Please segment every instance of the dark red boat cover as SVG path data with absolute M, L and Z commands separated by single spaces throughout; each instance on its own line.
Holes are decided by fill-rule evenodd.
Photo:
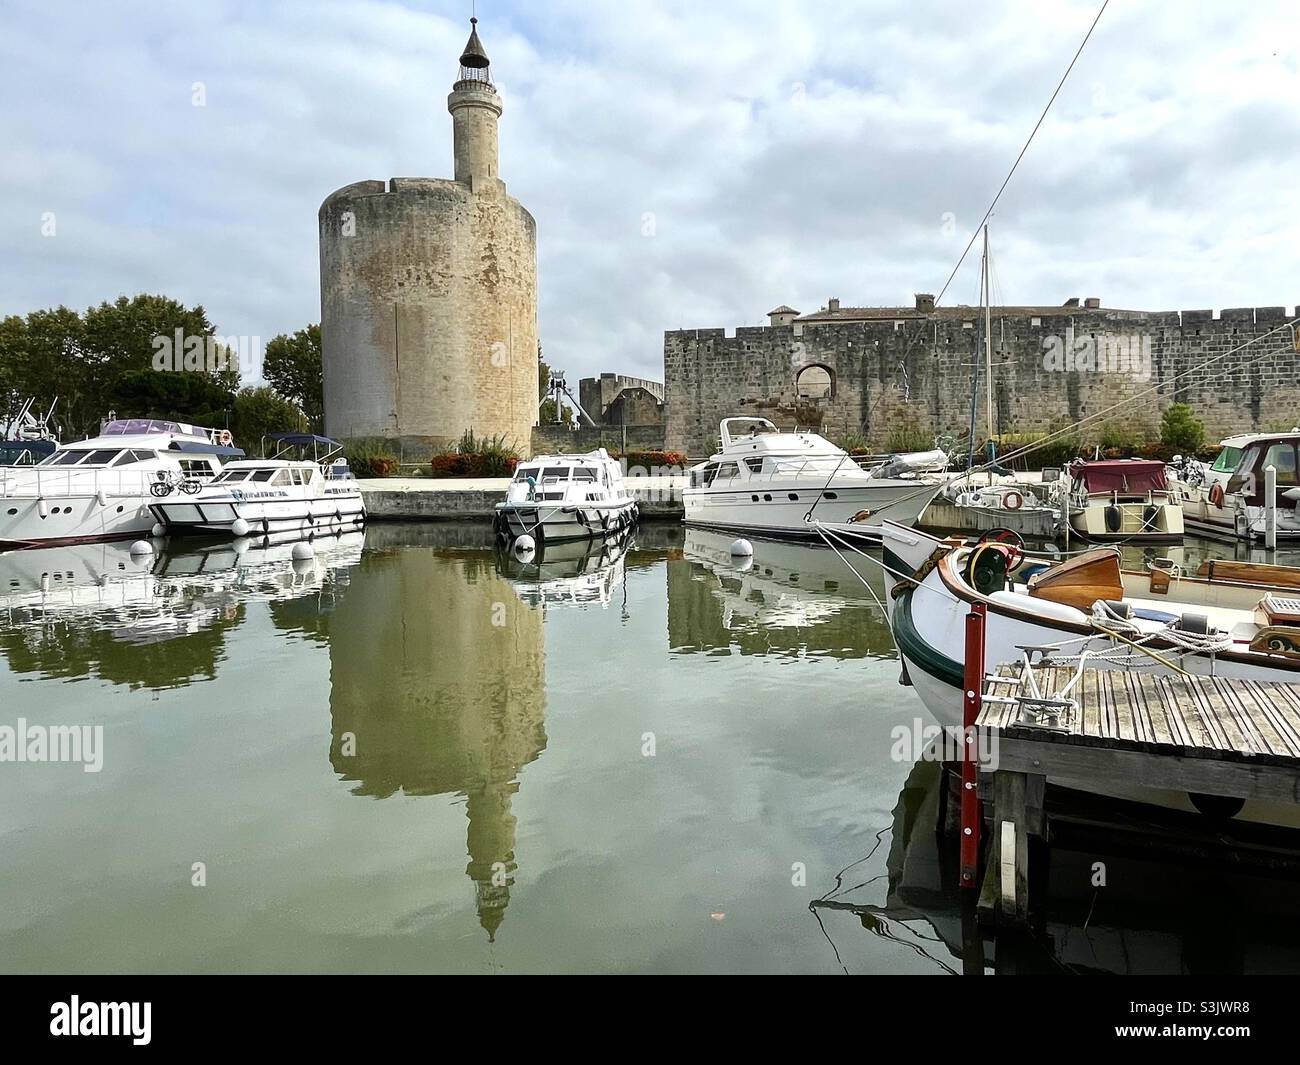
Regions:
M 1152 490 L 1158 492 L 1166 490 L 1165 464 L 1157 460 L 1105 460 L 1079 463 L 1071 469 L 1076 478 L 1082 480 L 1089 494 L 1117 492 L 1124 494 L 1142 494 Z

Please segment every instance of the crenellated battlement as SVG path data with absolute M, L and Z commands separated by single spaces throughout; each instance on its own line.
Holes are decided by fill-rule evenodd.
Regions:
M 819 425 L 832 435 L 865 436 L 883 448 L 891 428 L 907 423 L 935 433 L 961 432 L 968 423 L 970 395 L 982 315 L 978 307 L 844 308 L 835 300 L 825 310 L 778 325 L 751 326 L 672 330 L 664 333 L 666 447 L 700 455 L 712 445 L 720 418 L 758 412 L 782 425 Z M 1097 299 L 1051 307 L 995 307 L 990 313 L 996 422 L 1002 432 L 1043 430 L 1063 421 L 1078 421 L 1133 396 L 1144 400 L 1122 407 L 1114 419 L 1153 432 L 1162 408 L 1175 401 L 1192 404 L 1212 436 L 1294 421 L 1300 402 L 1300 358 L 1293 333 L 1284 328 L 1300 308 L 1272 306 L 1146 312 L 1102 307 Z M 829 390 L 800 383 L 803 372 L 814 365 L 831 376 Z

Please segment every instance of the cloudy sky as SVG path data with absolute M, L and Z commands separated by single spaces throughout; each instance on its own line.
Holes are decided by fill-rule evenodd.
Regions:
M 503 96 L 501 176 L 538 221 L 541 338 L 549 361 L 576 377 L 609 370 L 661 378 L 663 329 L 760 323 L 777 303 L 812 312 L 836 295 L 846 304 L 909 304 L 915 291 L 939 291 L 1096 12 L 1101 0 L 817 0 L 479 0 L 480 31 Z M 78 307 L 145 290 L 204 305 L 221 333 L 269 337 L 319 320 L 316 209 L 330 190 L 361 179 L 451 175 L 451 123 L 444 106 L 467 30 L 470 0 L 186 0 L 0 0 L 0 315 L 60 304 Z M 995 296 L 1012 303 L 1051 303 L 1094 294 L 1111 306 L 1156 310 L 1300 302 L 1300 79 L 1295 4 L 1262 0 L 1113 0 L 992 220 Z M 969 262 L 943 302 L 976 302 L 977 265 Z

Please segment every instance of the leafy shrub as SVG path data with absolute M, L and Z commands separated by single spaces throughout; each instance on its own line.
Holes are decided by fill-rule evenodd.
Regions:
M 1100 428 L 1097 443 L 1105 456 L 1111 458 L 1132 457 L 1146 444 L 1150 441 L 1154 434 L 1116 422 L 1106 422 Z
M 1067 418 L 1058 418 L 1049 424 L 1047 432 L 1008 432 L 999 435 L 999 456 L 1010 455 L 1024 448 L 1032 448 L 1011 461 L 1016 468 L 1027 469 L 1064 466 L 1080 455 L 1083 443 L 1077 431 L 1071 427 L 1072 423 Z M 1047 443 L 1037 444 L 1050 437 Z
M 873 454 L 874 452 L 867 437 L 858 431 L 851 431 L 845 433 L 829 437 L 830 441 L 851 455 L 860 455 Z
M 394 475 L 399 468 L 399 459 L 392 449 L 391 442 L 382 437 L 363 437 L 352 439 L 345 444 L 344 455 L 354 475 L 359 478 L 382 478 Z
M 909 421 L 898 425 L 891 429 L 885 440 L 885 450 L 890 453 L 902 453 L 928 451 L 934 447 L 933 435 L 923 429 L 914 422 Z
M 512 477 L 520 458 L 503 434 L 487 437 L 477 437 L 470 428 L 462 436 L 455 450 L 434 456 L 430 461 L 430 475 L 435 478 L 458 477 Z
M 1160 437 L 1162 444 L 1175 451 L 1184 454 L 1197 453 L 1205 444 L 1205 427 L 1203 422 L 1195 416 L 1190 406 L 1180 403 L 1174 403 L 1165 409 L 1161 417 Z

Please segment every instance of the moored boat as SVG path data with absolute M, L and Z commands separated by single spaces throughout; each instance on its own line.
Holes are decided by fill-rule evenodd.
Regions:
M 61 446 L 34 466 L 0 467 L 0 550 L 145 536 L 155 523 L 149 504 L 170 494 L 194 494 L 221 471 L 223 460 L 244 455 L 233 445 L 229 432 L 161 419 L 107 421 L 98 436 Z
M 985 607 L 985 664 L 1021 661 L 1029 647 L 1049 652 L 1059 662 L 1078 661 L 1086 652 L 1089 667 L 1120 670 L 1141 669 L 1300 684 L 1300 617 L 1291 610 L 1295 589 L 1267 571 L 1234 571 L 1230 580 L 1210 573 L 1186 576 L 1157 566 L 1124 571 L 1116 549 L 1102 546 L 1056 564 L 1026 558 L 1017 542 L 990 538 L 973 543 L 939 539 L 916 530 L 887 524 L 884 529 L 887 605 L 905 676 L 940 725 L 959 726 L 962 722 L 966 615 L 977 602 Z M 1119 797 L 1192 810 L 1189 796 L 1146 788 L 1138 781 Z M 1249 803 L 1241 817 L 1288 824 L 1295 813 Z M 1088 780 L 1062 780 L 1064 785 L 1094 791 Z
M 205 488 L 185 498 L 154 503 L 150 510 L 167 534 L 228 534 L 238 537 L 290 532 L 308 536 L 363 525 L 366 515 L 364 500 L 345 459 L 337 457 L 342 447 L 334 440 L 309 434 L 278 434 L 273 438 L 282 445 L 278 455 L 294 447 L 313 447 L 320 460 L 275 458 L 231 461 Z
M 771 537 L 817 538 L 813 520 L 828 525 L 852 525 L 858 535 L 878 538 L 881 520 L 888 519 L 907 526 L 914 523 L 941 488 L 944 481 L 915 472 L 934 465 L 936 451 L 894 457 L 865 470 L 845 451 L 814 432 L 803 431 L 783 432 L 764 418 L 729 418 L 720 422 L 721 450 L 690 469 L 690 484 L 683 493 L 686 524 Z
M 1069 519 L 1071 534 L 1093 541 L 1169 542 L 1181 540 L 1184 534 L 1182 508 L 1170 495 L 1164 463 L 1155 460 L 1119 459 L 1120 460 L 1078 461 L 1069 467 Z
M 584 454 L 541 455 L 519 464 L 508 487 L 506 500 L 495 505 L 494 527 L 499 536 L 512 541 L 527 534 L 539 543 L 583 540 L 620 535 L 636 522 L 639 507 L 636 500 L 627 489 L 620 464 L 602 448 Z
M 1264 540 L 1267 529 L 1266 467 L 1272 466 L 1277 471 L 1274 510 L 1277 540 L 1300 540 L 1300 475 L 1296 449 L 1300 441 L 1300 432 L 1243 434 L 1222 440 L 1221 451 L 1211 466 L 1188 461 L 1170 467 L 1174 475 L 1169 482 L 1171 497 L 1181 506 L 1187 527 L 1204 535 L 1249 541 Z

